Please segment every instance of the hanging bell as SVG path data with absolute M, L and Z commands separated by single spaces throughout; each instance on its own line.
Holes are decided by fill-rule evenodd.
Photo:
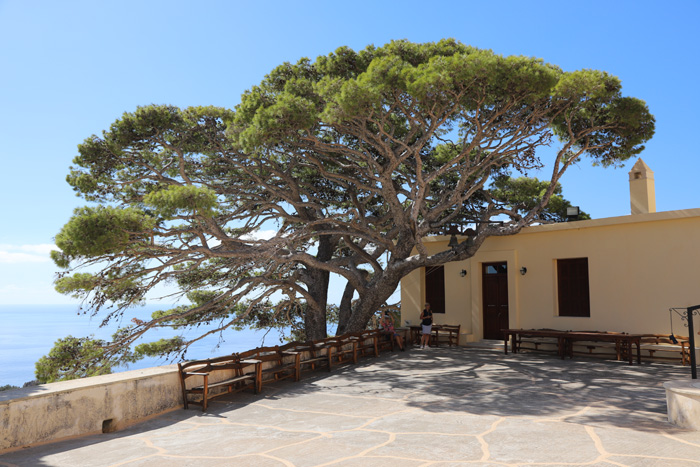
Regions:
M 455 234 L 451 235 L 448 245 L 450 248 L 455 249 L 459 244 L 459 242 Z

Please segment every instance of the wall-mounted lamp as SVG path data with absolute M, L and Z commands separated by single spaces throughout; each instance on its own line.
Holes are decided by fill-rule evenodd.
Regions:
M 463 268 L 460 272 L 460 276 L 463 277 L 465 277 L 467 275 L 467 271 L 464 269 Z
M 525 275 L 527 272 L 527 268 L 525 267 L 521 267 L 520 270 L 519 269 L 521 275 Z
M 580 208 L 577 206 L 571 206 L 566 208 L 566 213 L 567 221 L 574 221 L 578 220 L 580 213 Z

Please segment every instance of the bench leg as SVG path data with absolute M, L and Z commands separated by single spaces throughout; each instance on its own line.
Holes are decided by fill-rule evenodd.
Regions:
M 631 366 L 634 362 L 633 344 L 630 340 L 627 345 L 628 346 L 629 358 L 629 363 Z
M 254 390 L 255 394 L 261 393 L 262 389 L 262 366 L 261 362 L 256 364 L 255 378 L 253 383 L 254 387 Z
M 208 404 L 208 376 L 204 374 L 203 379 L 204 377 L 203 390 L 203 398 L 202 405 L 203 409 L 202 410 L 203 412 L 207 410 Z

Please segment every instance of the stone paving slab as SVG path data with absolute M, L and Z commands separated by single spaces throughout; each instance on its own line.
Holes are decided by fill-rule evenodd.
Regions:
M 528 465 L 609 467 L 614 466 L 700 466 L 700 432 L 682 429 L 667 423 L 664 381 L 689 378 L 689 368 L 665 364 L 629 365 L 619 362 L 580 358 L 562 361 L 555 356 L 531 353 L 508 355 L 484 349 L 457 348 L 413 349 L 407 352 L 387 353 L 378 358 L 365 358 L 358 364 L 328 372 L 306 373 L 300 383 L 282 382 L 264 387 L 263 394 L 239 393 L 213 402 L 207 414 L 195 409 L 174 411 L 119 432 L 97 435 L 18 450 L 0 456 L 0 466 L 257 466 L 329 466 L 348 467 L 371 466 L 524 466 Z

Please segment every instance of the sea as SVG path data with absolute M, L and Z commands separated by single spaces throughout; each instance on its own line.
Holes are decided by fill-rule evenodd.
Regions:
M 0 305 L 0 386 L 9 385 L 22 387 L 24 383 L 34 380 L 35 362 L 43 356 L 47 355 L 57 340 L 70 335 L 74 337 L 93 337 L 109 340 L 114 331 L 119 327 L 119 323 L 111 323 L 104 327 L 99 327 L 105 315 L 101 314 L 94 317 L 84 314 L 78 314 L 78 305 Z M 241 331 L 227 330 L 221 335 L 213 334 L 192 345 L 186 355 L 188 360 L 209 358 L 247 350 L 266 345 L 276 345 L 281 343 L 280 333 L 275 330 L 261 330 L 245 329 Z M 117 372 L 170 364 L 178 362 L 163 358 L 146 358 L 126 367 L 119 367 L 113 370 Z M 170 308 L 170 306 L 149 304 L 135 309 L 131 316 L 139 316 L 143 319 L 148 318 L 153 311 Z M 146 342 L 177 335 L 183 330 L 159 330 L 146 333 Z M 185 334 L 186 339 L 201 335 L 201 329 L 196 329 Z M 121 326 L 130 324 L 124 321 Z

